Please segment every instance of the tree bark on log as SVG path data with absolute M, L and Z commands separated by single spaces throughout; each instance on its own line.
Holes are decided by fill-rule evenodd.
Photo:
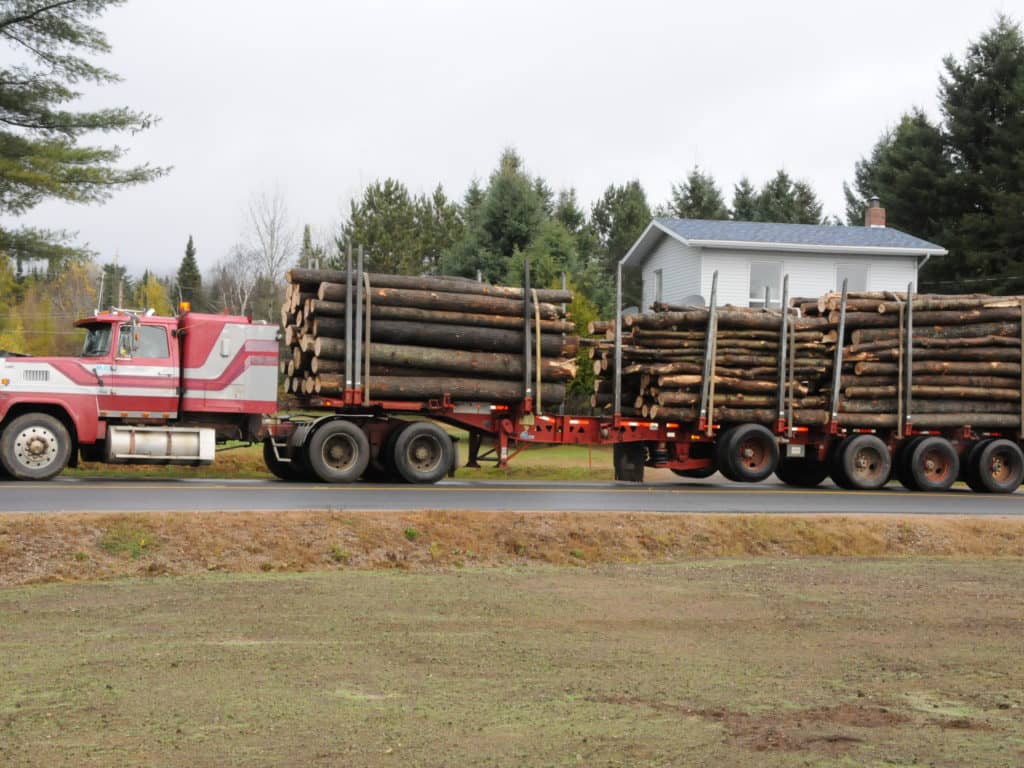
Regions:
M 371 287 L 424 290 L 438 292 L 489 296 L 522 300 L 523 292 L 521 287 L 491 285 L 467 278 L 447 276 L 416 276 L 369 273 Z M 321 283 L 332 283 L 344 285 L 347 273 L 343 270 L 318 270 L 298 268 L 292 268 L 286 272 L 286 278 L 289 283 L 318 288 Z M 537 289 L 537 301 L 557 303 L 570 303 L 573 299 L 572 291 L 557 289 Z M 353 272 L 353 280 L 357 274 Z
M 628 315 L 624 316 L 624 324 L 626 328 L 637 327 L 644 329 L 669 329 L 678 326 L 690 326 L 699 327 L 707 323 L 709 311 L 705 308 L 680 312 L 667 312 L 656 314 Z M 730 329 L 771 330 L 779 332 L 781 324 L 781 315 L 777 313 L 744 311 L 724 308 L 717 311 L 719 328 Z M 800 318 L 793 321 L 796 330 L 809 330 L 819 328 L 827 328 L 830 324 L 827 318 Z
M 1020 407 L 1017 403 L 1005 401 L 949 400 L 916 400 L 912 406 L 912 414 L 988 413 L 1009 414 L 1020 414 Z M 840 412 L 851 413 L 863 413 L 896 414 L 899 408 L 899 401 L 895 399 L 845 399 L 840 401 Z
M 948 400 L 979 400 L 1020 401 L 1020 389 L 960 386 L 962 387 L 921 385 L 914 384 L 911 388 L 911 395 L 916 398 L 926 398 Z M 895 397 L 899 394 L 896 386 L 881 387 L 847 387 L 843 393 L 850 399 L 872 399 L 890 397 Z
M 1020 324 L 1016 322 L 1001 322 L 955 325 L 934 325 L 930 326 L 917 324 L 918 319 L 915 314 L 914 339 L 928 338 L 976 338 L 990 335 L 1020 338 Z M 885 339 L 899 338 L 899 330 L 895 328 L 884 329 L 865 329 L 852 331 L 851 341 L 856 344 Z
M 481 373 L 483 378 L 510 379 L 521 378 L 524 370 L 523 357 L 515 354 L 467 351 L 448 348 L 394 345 L 374 342 L 369 350 L 371 364 L 442 371 L 461 374 L 468 378 Z M 539 363 L 542 380 L 564 382 L 573 378 L 576 371 L 575 359 L 544 358 Z M 334 359 L 339 361 L 345 357 L 345 342 L 319 338 L 317 342 L 318 352 L 316 360 Z
M 522 316 L 524 312 L 524 302 L 520 300 L 483 295 L 434 292 L 423 290 L 380 288 L 372 288 L 368 293 L 372 304 L 384 306 L 413 307 L 423 309 L 475 313 L 508 316 Z M 322 283 L 318 292 L 318 298 L 323 301 L 342 302 L 346 300 L 346 288 L 344 284 Z M 542 319 L 554 320 L 559 318 L 559 308 L 553 304 L 543 302 L 531 306 L 531 319 L 533 315 L 533 306 L 538 307 Z
M 1020 364 L 1008 362 L 983 362 L 915 361 L 912 367 L 913 373 L 932 374 L 939 374 L 946 373 L 968 375 L 976 374 L 981 375 L 1020 375 Z M 876 375 L 889 374 L 896 375 L 898 371 L 898 365 L 894 363 L 872 362 L 864 362 L 855 364 L 856 375 Z
M 447 395 L 453 400 L 504 403 L 520 400 L 524 395 L 522 382 L 485 379 L 396 377 L 377 377 L 370 380 L 370 394 L 373 399 L 414 400 L 440 399 Z M 543 383 L 540 390 L 541 404 L 554 405 L 563 402 L 565 395 L 565 388 L 563 384 Z M 344 382 L 339 386 L 330 385 L 323 381 L 319 394 L 327 396 L 336 396 L 342 394 Z
M 438 346 L 454 349 L 469 350 L 485 350 L 491 352 L 507 352 L 523 354 L 523 333 L 518 331 L 470 326 L 440 325 L 394 321 L 372 322 L 370 331 L 371 347 L 380 342 L 407 345 Z M 544 357 L 573 357 L 578 351 L 577 338 L 551 334 L 541 334 L 541 352 Z M 327 350 L 324 354 L 317 350 L 317 356 L 330 357 L 335 356 L 329 350 L 334 348 L 329 342 L 339 342 L 344 355 L 343 341 L 337 336 L 318 335 L 317 343 L 324 342 L 316 348 Z M 329 329 L 338 334 L 336 323 L 327 324 L 325 319 L 317 320 L 318 328 L 322 334 Z M 536 338 L 531 339 L 532 352 L 535 348 Z M 345 332 L 342 326 L 339 336 Z
M 397 320 L 437 324 L 468 325 L 516 330 L 522 330 L 524 323 L 521 310 L 516 316 L 508 316 L 436 310 L 428 310 L 411 307 L 385 306 L 371 305 L 371 320 Z M 346 311 L 344 302 L 324 301 L 313 299 L 308 304 L 307 312 L 316 318 L 327 317 L 344 318 Z M 541 320 L 541 333 L 561 333 L 570 334 L 575 332 L 575 324 L 566 320 Z M 532 332 L 536 327 L 535 320 L 531 317 L 529 324 Z
M 1020 345 L 1018 340 L 1017 348 L 1007 347 L 970 347 L 950 349 L 926 348 L 914 349 L 914 361 L 936 360 L 969 361 L 980 361 L 984 362 L 997 361 L 1019 362 L 1021 358 Z M 861 352 L 849 355 L 843 359 L 850 362 L 898 360 L 903 354 L 902 350 L 895 348 Z

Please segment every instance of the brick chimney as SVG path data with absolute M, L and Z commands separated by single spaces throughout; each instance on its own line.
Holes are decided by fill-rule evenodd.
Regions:
M 877 195 L 871 197 L 867 208 L 865 212 L 865 226 L 875 228 L 884 228 L 886 225 L 886 210 L 880 206 L 880 199 Z

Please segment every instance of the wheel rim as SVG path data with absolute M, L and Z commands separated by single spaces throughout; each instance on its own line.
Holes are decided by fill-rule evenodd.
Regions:
M 921 466 L 923 473 L 929 481 L 937 484 L 941 484 L 948 480 L 952 469 L 952 464 L 946 452 L 937 448 L 925 451 L 921 457 Z
M 857 450 L 852 460 L 852 468 L 854 477 L 859 480 L 865 482 L 877 481 L 883 472 L 884 464 L 884 459 L 875 448 L 863 447 Z
M 443 456 L 443 449 L 435 438 L 429 435 L 421 435 L 414 438 L 407 447 L 407 455 L 409 466 L 420 472 L 428 472 L 436 468 Z
M 989 475 L 996 483 L 1003 484 L 1009 482 L 1015 475 L 1017 471 L 1017 463 L 1016 458 L 1010 450 L 998 450 L 993 453 L 988 463 L 987 470 Z
M 756 437 L 750 437 L 741 441 L 737 448 L 737 454 L 740 464 L 750 471 L 755 472 L 764 470 L 770 461 L 770 454 L 762 441 Z
M 24 467 L 31 470 L 42 470 L 50 466 L 56 461 L 59 451 L 59 443 L 57 437 L 50 429 L 40 426 L 30 426 L 18 433 L 14 441 L 14 454 L 18 462 Z
M 336 434 L 330 436 L 324 441 L 321 452 L 324 463 L 331 468 L 338 471 L 346 470 L 354 464 L 358 456 L 358 446 L 352 436 L 345 434 Z

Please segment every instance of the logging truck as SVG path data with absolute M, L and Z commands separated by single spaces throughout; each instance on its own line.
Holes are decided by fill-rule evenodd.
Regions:
M 609 414 L 595 416 L 562 414 L 543 374 L 563 375 L 545 359 L 541 336 L 545 329 L 539 293 L 530 289 L 527 265 L 519 322 L 512 327 L 522 358 L 488 357 L 489 364 L 513 366 L 504 378 L 465 380 L 450 372 L 465 364 L 459 354 L 426 353 L 442 371 L 416 372 L 382 386 L 371 376 L 383 348 L 390 364 L 398 353 L 373 341 L 370 281 L 359 262 L 355 271 L 349 262 L 342 287 L 329 288 L 344 305 L 339 320 L 320 322 L 338 336 L 321 362 L 335 371 L 326 389 L 305 393 L 295 413 L 282 408 L 277 395 L 284 353 L 294 349 L 318 361 L 316 342 L 307 352 L 295 338 L 281 344 L 295 318 L 290 314 L 283 329 L 245 317 L 181 311 L 175 318 L 121 309 L 95 313 L 77 324 L 86 334 L 81 354 L 74 357 L 0 356 L 0 474 L 19 480 L 47 480 L 81 460 L 123 464 L 175 464 L 195 466 L 213 462 L 217 447 L 230 441 L 261 442 L 267 468 L 281 480 L 350 483 L 360 479 L 420 483 L 436 483 L 453 469 L 456 451 L 441 423 L 467 430 L 469 466 L 491 459 L 503 467 L 526 445 L 612 445 L 616 480 L 640 482 L 646 467 L 666 468 L 683 478 L 704 478 L 718 472 L 734 482 L 758 482 L 774 474 L 787 484 L 810 488 L 830 477 L 843 488 L 866 490 L 881 488 L 894 474 L 908 489 L 945 491 L 960 477 L 979 492 L 1014 492 L 1024 476 L 1020 415 L 998 414 L 913 416 L 913 297 L 908 293 L 896 345 L 905 344 L 907 361 L 899 363 L 898 414 L 852 420 L 839 410 L 846 296 L 842 297 L 829 396 L 822 396 L 828 410 L 802 411 L 795 407 L 792 360 L 785 351 L 797 338 L 789 310 L 777 313 L 777 370 L 771 409 L 731 409 L 720 391 L 716 398 L 715 343 L 705 343 L 697 364 L 702 374 L 691 408 L 658 419 L 633 415 L 622 399 L 623 348 L 621 322 L 615 323 Z M 707 340 L 715 341 L 719 321 L 713 290 L 710 305 L 701 315 Z M 466 326 L 451 309 L 438 309 L 454 329 Z

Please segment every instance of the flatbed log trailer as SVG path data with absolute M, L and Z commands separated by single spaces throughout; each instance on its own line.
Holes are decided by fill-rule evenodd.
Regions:
M 524 284 L 524 397 L 509 403 L 456 402 L 446 395 L 425 401 L 372 399 L 372 381 L 361 364 L 365 345 L 356 308 L 347 322 L 344 396 L 305 401 L 302 415 L 280 414 L 277 398 L 278 328 L 241 317 L 183 312 L 174 319 L 116 310 L 79 321 L 87 331 L 86 350 L 78 358 L 0 358 L 0 474 L 23 480 L 46 480 L 81 459 L 120 463 L 201 465 L 214 461 L 215 445 L 230 440 L 261 441 L 268 468 L 281 479 L 350 483 L 362 478 L 435 483 L 451 471 L 456 457 L 452 440 L 437 421 L 469 431 L 470 464 L 489 458 L 504 466 L 527 445 L 612 445 L 616 480 L 641 482 L 646 467 L 666 468 L 686 478 L 708 477 L 718 471 L 733 481 L 758 482 L 775 473 L 787 484 L 811 488 L 830 476 L 841 486 L 862 491 L 882 487 L 893 472 L 909 489 L 944 491 L 962 474 L 976 491 L 1013 492 L 1024 476 L 1020 419 L 985 415 L 978 420 L 995 428 L 913 417 L 909 370 L 898 418 L 872 429 L 846 427 L 837 409 L 842 362 L 842 342 L 837 347 L 830 412 L 804 415 L 787 404 L 786 342 L 792 331 L 788 311 L 780 313 L 778 409 L 768 421 L 715 424 L 714 388 L 704 383 L 697 420 L 682 422 L 634 418 L 621 414 L 621 330 L 616 330 L 616 376 L 613 415 L 596 417 L 546 413 L 534 397 L 529 268 Z M 348 307 L 361 307 L 362 265 L 348 263 Z M 906 313 L 906 357 L 912 360 L 912 301 Z M 716 302 L 713 288 L 708 317 L 708 338 L 714 338 Z M 712 381 L 713 343 L 705 353 L 705 382 Z M 840 341 L 846 309 L 845 287 L 840 312 Z M 620 267 L 616 316 L 622 317 Z

